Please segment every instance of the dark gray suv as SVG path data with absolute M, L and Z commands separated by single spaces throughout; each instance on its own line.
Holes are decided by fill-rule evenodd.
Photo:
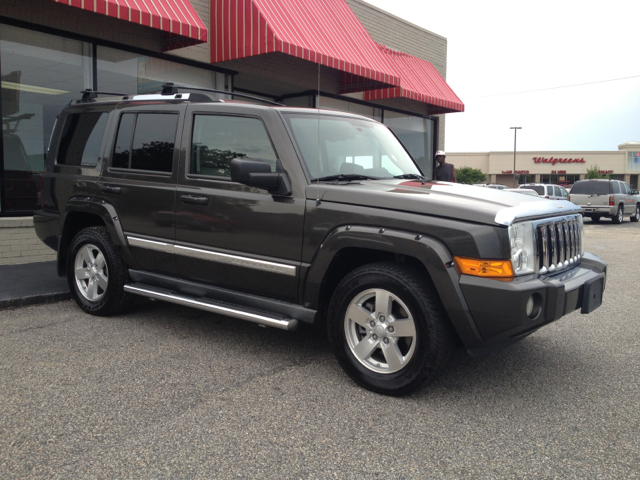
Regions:
M 477 355 L 510 345 L 576 309 L 588 314 L 601 304 L 607 264 L 584 250 L 581 210 L 570 202 L 539 199 L 512 193 L 426 179 L 407 151 L 384 125 L 368 118 L 345 113 L 222 100 L 213 93 L 179 91 L 168 84 L 163 94 L 96 98 L 93 91 L 66 107 L 57 118 L 47 158 L 43 207 L 34 217 L 38 237 L 58 252 L 58 274 L 67 276 L 73 296 L 82 310 L 98 316 L 123 312 L 136 294 L 288 330 L 302 323 L 325 325 L 338 361 L 352 379 L 370 390 L 393 395 L 409 394 L 443 371 L 456 343 Z

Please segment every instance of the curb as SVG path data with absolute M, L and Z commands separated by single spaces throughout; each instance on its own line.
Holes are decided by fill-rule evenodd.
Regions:
M 16 308 L 33 305 L 53 303 L 71 299 L 71 292 L 62 292 L 60 293 L 53 293 L 36 295 L 4 300 L 0 300 L 0 310 L 12 308 Z

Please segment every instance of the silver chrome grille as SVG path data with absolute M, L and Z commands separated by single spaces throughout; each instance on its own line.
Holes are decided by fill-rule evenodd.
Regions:
M 582 241 L 582 224 L 581 217 L 577 215 L 560 217 L 533 222 L 534 229 L 536 253 L 536 266 L 540 274 L 551 273 L 577 265 L 580 261 Z

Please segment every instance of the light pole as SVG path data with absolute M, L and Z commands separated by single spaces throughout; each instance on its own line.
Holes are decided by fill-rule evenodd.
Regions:
M 517 130 L 523 128 L 521 127 L 510 127 L 510 129 L 514 129 L 514 166 L 513 170 L 514 174 L 514 188 L 517 188 L 518 184 L 519 175 L 516 174 L 516 146 Z

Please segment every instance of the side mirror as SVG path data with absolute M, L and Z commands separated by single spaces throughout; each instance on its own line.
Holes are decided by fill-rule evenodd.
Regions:
M 231 176 L 232 181 L 267 190 L 271 195 L 288 196 L 292 193 L 290 182 L 286 173 L 280 172 L 271 172 L 271 166 L 264 161 L 253 159 L 233 159 L 230 164 Z
M 631 194 L 634 195 L 639 195 L 639 191 L 637 190 L 631 190 Z

